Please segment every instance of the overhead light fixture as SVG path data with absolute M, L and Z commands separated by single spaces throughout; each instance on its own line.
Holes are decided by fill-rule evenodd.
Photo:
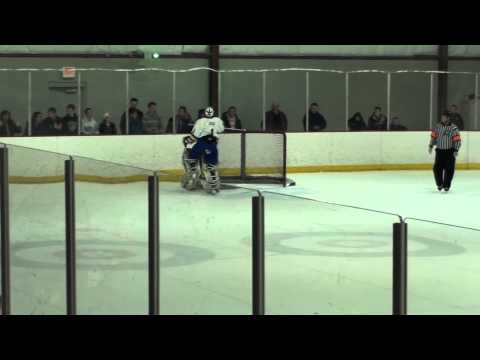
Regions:
M 152 58 L 155 59 L 159 59 L 160 58 L 160 54 L 158 52 L 154 52 L 152 55 Z

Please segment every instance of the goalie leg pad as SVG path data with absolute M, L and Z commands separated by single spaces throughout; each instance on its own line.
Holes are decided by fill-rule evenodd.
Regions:
M 209 192 L 218 192 L 220 189 L 220 179 L 217 167 L 215 165 L 207 164 L 205 169 L 206 189 Z
M 188 190 L 193 190 L 197 188 L 199 184 L 199 179 L 200 177 L 198 164 L 198 160 L 189 158 L 189 150 L 185 149 L 183 156 L 183 162 L 185 173 L 182 179 L 181 183 L 182 187 Z

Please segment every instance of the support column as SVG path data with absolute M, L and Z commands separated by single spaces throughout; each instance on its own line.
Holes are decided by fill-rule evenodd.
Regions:
M 216 71 L 209 71 L 209 103 L 214 109 L 217 115 L 221 115 L 221 109 L 218 108 L 219 104 L 219 73 Z M 220 65 L 219 56 L 219 51 L 220 45 L 209 45 L 209 68 L 219 70 Z
M 447 103 L 448 99 L 448 74 L 438 74 L 438 114 L 440 115 L 443 111 L 447 109 L 448 105 Z M 439 45 L 438 52 L 438 71 L 448 71 L 448 45 Z
M 65 198 L 66 220 L 66 289 L 67 311 L 67 315 L 76 315 L 77 311 L 76 292 L 76 226 L 75 205 L 75 179 L 74 160 L 71 158 L 65 161 Z

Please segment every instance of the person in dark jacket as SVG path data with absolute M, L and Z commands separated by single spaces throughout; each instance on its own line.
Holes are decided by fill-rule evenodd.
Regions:
M 205 117 L 205 109 L 199 109 L 197 113 L 197 120 L 202 118 Z
M 176 113 L 175 118 L 176 133 L 191 133 L 195 123 L 191 115 L 187 110 L 186 106 L 180 106 L 177 111 L 177 115 Z M 174 119 L 170 118 L 168 123 L 166 132 L 171 133 L 173 132 L 173 120 Z
M 391 120 L 390 125 L 390 130 L 393 131 L 404 131 L 408 130 L 406 126 L 402 125 L 399 121 L 400 121 L 398 116 L 394 116 Z
M 1 137 L 5 137 L 12 136 L 9 122 L 6 120 L 7 116 L 5 115 L 5 111 L 1 111 L 3 112 L 0 115 L 0 135 Z
M 144 115 L 142 111 L 138 109 L 138 99 L 136 98 L 132 98 L 130 99 L 129 108 L 129 116 L 131 112 L 136 112 L 137 116 L 136 115 L 136 119 L 140 119 L 138 120 L 143 121 L 143 115 Z M 122 134 L 126 134 L 126 113 L 124 112 L 121 117 L 120 127 L 122 132 Z M 129 120 L 130 122 L 130 117 Z
M 227 110 L 227 111 L 222 114 L 221 119 L 223 120 L 224 126 L 225 128 L 236 129 L 242 129 L 242 124 L 240 119 L 237 113 L 237 110 L 235 106 L 230 106 Z
M 64 125 L 65 127 L 65 135 L 78 135 L 78 129 L 79 123 L 77 114 L 75 112 L 76 108 L 74 104 L 69 104 L 66 108 L 66 114 L 63 118 Z
M 366 130 L 367 128 L 366 124 L 360 112 L 356 112 L 348 121 L 348 126 L 350 131 L 359 131 Z
M 109 113 L 105 113 L 103 119 L 103 120 L 100 124 L 99 129 L 99 133 L 102 135 L 117 135 L 117 131 L 116 126 L 111 120 L 110 114 Z
M 275 101 L 272 105 L 271 110 L 265 113 L 265 131 L 271 131 L 286 132 L 288 129 L 288 120 L 286 114 L 280 110 L 280 105 Z
M 136 110 L 137 109 L 130 109 L 129 112 L 129 134 L 133 135 L 137 135 L 145 133 L 144 132 L 143 119 Z
M 38 111 L 33 113 L 31 120 L 31 135 L 34 136 L 41 136 L 45 135 L 46 131 L 46 126 L 45 126 L 43 113 Z M 25 136 L 28 136 L 28 129 L 26 129 L 25 132 Z
M 21 135 L 21 126 L 18 122 L 14 121 L 9 110 L 5 110 L 0 113 L 0 136 L 17 136 Z
M 454 104 L 453 103 L 450 107 L 450 118 L 451 122 L 457 126 L 460 131 L 464 130 L 464 122 L 462 117 L 458 111 L 458 107 Z
M 387 124 L 387 120 L 386 116 L 382 114 L 382 110 L 381 107 L 377 106 L 378 107 L 375 107 L 374 111 L 370 117 L 368 122 L 368 126 L 369 130 L 386 130 Z
M 306 115 L 304 115 L 303 120 L 303 122 L 304 130 L 308 132 L 316 132 L 321 131 L 326 128 L 327 124 L 326 120 L 323 115 L 319 112 L 319 107 L 317 103 L 313 103 L 310 105 L 309 114 L 308 128 L 307 130 L 306 121 Z
M 44 135 L 54 136 L 58 136 L 66 134 L 65 133 L 65 125 L 63 119 L 57 116 L 56 108 L 52 107 L 48 109 L 47 114 L 47 118 L 45 118 L 43 122 L 44 126 Z

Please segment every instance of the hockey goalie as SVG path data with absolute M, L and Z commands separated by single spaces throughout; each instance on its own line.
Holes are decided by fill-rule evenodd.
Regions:
M 218 165 L 218 149 L 217 147 L 219 134 L 224 132 L 224 128 L 223 121 L 219 118 L 214 116 L 214 112 L 213 108 L 209 107 L 204 110 L 204 117 L 197 120 L 190 135 L 183 138 L 184 149 L 183 156 L 183 162 L 185 173 L 182 179 L 182 187 L 188 190 L 194 190 L 198 188 L 202 188 L 208 193 L 215 195 L 220 191 L 220 179 L 217 167 Z

